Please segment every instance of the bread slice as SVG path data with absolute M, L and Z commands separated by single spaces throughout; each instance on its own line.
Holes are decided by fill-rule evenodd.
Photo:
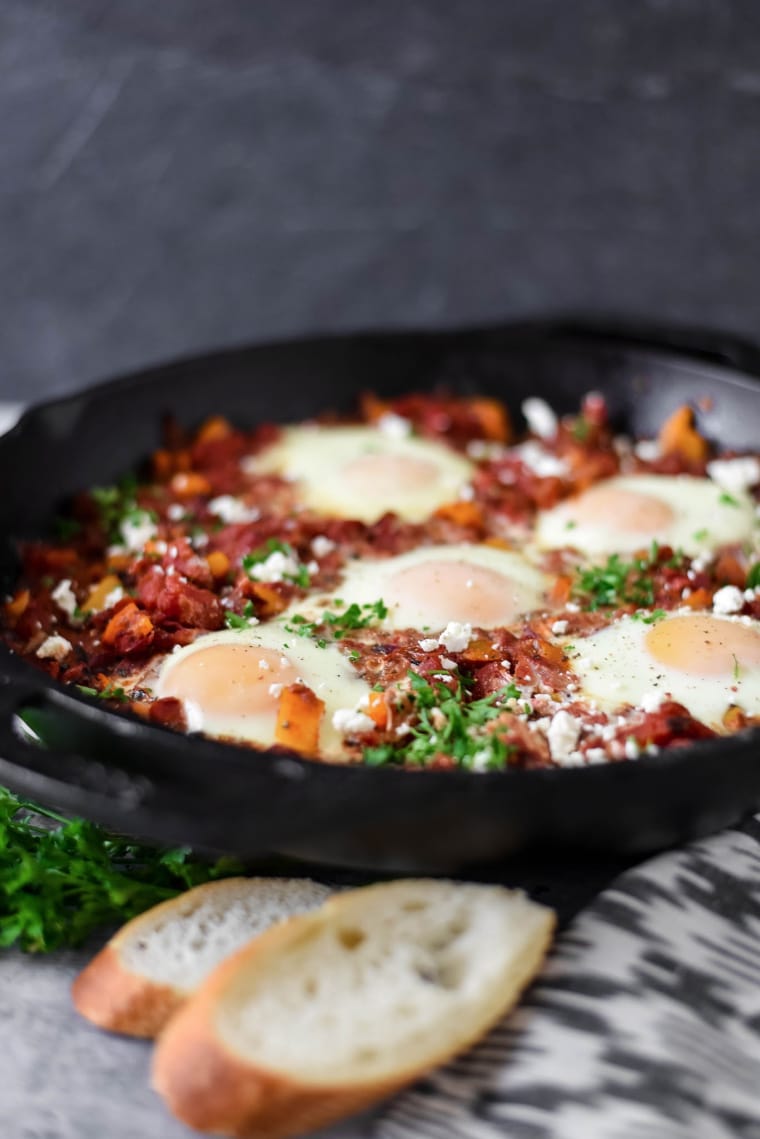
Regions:
M 196 1129 L 229 1136 L 283 1139 L 331 1123 L 386 1096 L 473 1043 L 510 1008 L 541 965 L 554 928 L 554 912 L 529 900 L 522 892 L 496 887 L 430 880 L 408 880 L 379 884 L 333 896 L 320 909 L 273 927 L 222 964 L 170 1022 L 155 1047 L 153 1084 L 177 1117 Z
M 74 980 L 72 994 L 75 1007 L 85 1017 L 102 1028 L 131 1035 L 153 1037 L 171 1015 L 221 961 L 277 921 L 320 905 L 330 894 L 329 888 L 308 879 L 251 878 L 222 879 L 190 890 L 143 913 L 125 925 Z

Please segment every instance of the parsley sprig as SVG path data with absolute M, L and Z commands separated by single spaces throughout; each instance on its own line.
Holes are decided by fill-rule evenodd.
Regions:
M 209 865 L 195 858 L 186 847 L 163 851 L 109 833 L 94 824 L 78 819 L 71 820 L 13 795 L 10 791 L 0 787 L 0 947 L 17 946 L 29 952 L 47 952 L 65 946 L 79 945 L 91 932 L 106 925 L 123 922 L 155 904 L 203 882 L 239 872 L 240 867 L 228 858 Z
M 365 749 L 363 757 L 366 764 L 376 766 L 395 763 L 425 766 L 438 754 L 452 757 L 460 767 L 499 770 L 505 768 L 515 751 L 514 746 L 508 744 L 495 732 L 487 730 L 487 725 L 504 711 L 505 703 L 522 698 L 520 690 L 515 684 L 505 686 L 489 696 L 476 700 L 468 700 L 466 690 L 459 680 L 455 692 L 442 682 L 428 680 L 412 671 L 408 673 L 414 704 L 414 725 L 406 742 L 394 745 L 385 745 Z

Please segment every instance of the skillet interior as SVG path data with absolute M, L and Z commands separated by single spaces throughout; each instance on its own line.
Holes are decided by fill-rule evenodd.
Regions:
M 502 857 L 527 847 L 561 845 L 635 854 L 700 835 L 732 822 L 760 802 L 760 762 L 757 731 L 626 763 L 588 768 L 475 775 L 466 772 L 418 773 L 382 768 L 338 768 L 289 757 L 272 757 L 128 720 L 53 684 L 0 647 L 0 784 L 146 838 L 248 855 L 274 851 L 322 861 L 397 870 L 446 870 Z M 708 398 L 699 425 L 710 437 L 739 449 L 756 447 L 760 426 L 760 388 L 750 372 L 760 373 L 752 348 L 722 341 L 686 339 L 688 354 L 674 350 L 673 334 L 654 347 L 646 330 L 629 333 L 544 325 L 445 333 L 371 335 L 300 341 L 240 349 L 151 369 L 33 409 L 0 443 L 0 588 L 6 588 L 14 574 L 13 538 L 42 533 L 65 496 L 81 487 L 110 481 L 158 444 L 161 412 L 171 411 L 188 426 L 215 411 L 247 426 L 263 419 L 295 420 L 329 407 L 350 410 L 359 390 L 370 388 L 388 396 L 441 383 L 460 393 L 481 392 L 504 397 L 514 410 L 527 395 L 542 395 L 559 411 L 572 411 L 588 389 L 604 392 L 617 425 L 635 434 L 651 435 L 676 404 Z M 14 714 L 21 707 L 34 707 L 50 727 L 48 751 L 21 741 L 13 728 Z

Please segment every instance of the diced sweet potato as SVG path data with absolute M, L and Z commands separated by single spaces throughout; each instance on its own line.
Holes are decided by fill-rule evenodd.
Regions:
M 102 634 L 103 644 L 115 646 L 126 639 L 131 643 L 146 640 L 153 632 L 153 624 L 148 615 L 137 607 L 135 603 L 130 601 L 119 609 L 110 619 Z
M 660 449 L 664 455 L 676 454 L 688 461 L 697 462 L 704 460 L 708 453 L 708 442 L 696 431 L 693 409 L 687 405 L 681 405 L 662 424 L 658 436 Z
M 475 398 L 470 401 L 470 406 L 480 423 L 484 436 L 493 441 L 504 443 L 508 442 L 511 436 L 511 425 L 506 407 L 498 400 L 486 398 Z
M 483 515 L 481 507 L 476 503 L 463 500 L 445 504 L 438 508 L 435 513 L 436 517 L 450 521 L 459 526 L 480 529 L 483 524 Z
M 324 713 L 325 705 L 307 685 L 295 683 L 284 688 L 279 698 L 275 731 L 275 741 L 296 751 L 307 754 L 316 754 L 318 750 L 319 730 Z

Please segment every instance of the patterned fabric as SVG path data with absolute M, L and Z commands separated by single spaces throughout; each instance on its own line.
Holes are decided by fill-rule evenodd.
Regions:
M 760 820 L 657 858 L 621 876 L 562 933 L 544 972 L 513 1015 L 474 1050 L 390 1103 L 376 1123 L 376 1139 L 691 1139 L 760 1139 Z

